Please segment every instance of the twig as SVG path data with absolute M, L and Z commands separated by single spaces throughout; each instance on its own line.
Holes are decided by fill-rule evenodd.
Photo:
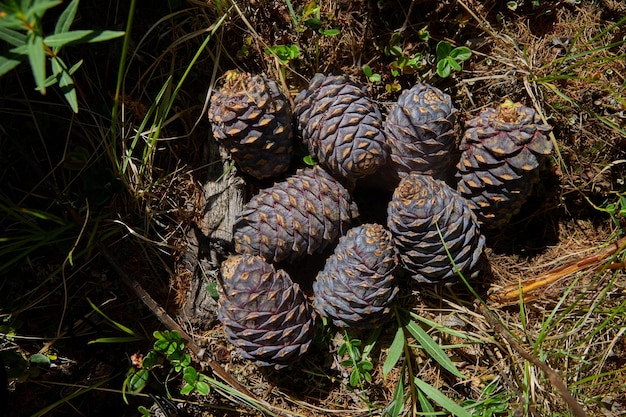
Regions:
M 572 410 L 575 416 L 580 417 L 587 417 L 586 413 L 577 401 L 573 397 L 562 380 L 557 373 L 553 370 L 544 362 L 530 354 L 518 343 L 510 333 L 496 318 L 494 313 L 490 311 L 482 304 L 479 309 L 491 326 L 496 329 L 504 338 L 511 347 L 515 350 L 526 360 L 541 369 L 551 382 L 557 389 L 565 401 Z
M 602 250 L 600 253 L 577 260 L 571 263 L 551 270 L 535 278 L 523 282 L 519 284 L 509 285 L 497 294 L 493 294 L 491 297 L 498 302 L 503 303 L 513 302 L 519 300 L 520 293 L 525 296 L 532 291 L 553 283 L 573 273 L 595 267 L 596 271 L 603 268 L 610 269 L 617 269 L 624 267 L 624 263 L 611 263 L 607 265 L 600 264 L 601 262 L 614 255 L 619 253 L 626 248 L 626 236 L 618 241 Z

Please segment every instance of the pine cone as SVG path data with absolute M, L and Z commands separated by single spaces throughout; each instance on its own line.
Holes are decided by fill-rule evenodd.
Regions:
M 234 231 L 235 252 L 240 253 L 247 253 L 261 256 L 268 261 L 279 262 L 285 260 L 291 262 L 304 255 L 322 251 L 330 244 L 335 242 L 350 226 L 352 220 L 358 216 L 358 211 L 348 191 L 336 180 L 317 165 L 300 171 L 294 175 L 260 192 L 248 202 L 235 222 Z
M 258 256 L 246 255 L 235 255 L 228 258 L 222 265 L 223 286 L 218 309 L 218 319 L 222 322 L 229 341 L 240 350 L 243 356 L 261 366 L 273 366 L 278 369 L 284 367 L 302 355 L 308 350 L 314 334 L 314 312 L 297 283 L 293 283 L 289 275 L 284 270 L 277 270 Z
M 311 80 L 308 89 L 304 90 L 296 97 L 294 113 L 298 127 L 311 155 L 315 157 L 322 166 L 339 179 L 351 181 L 373 174 L 386 162 L 388 152 L 384 133 L 382 127 L 382 115 L 374 102 L 368 98 L 363 87 L 354 83 L 345 75 L 330 75 L 316 74 Z
M 486 241 L 480 232 L 476 216 L 469 207 L 467 200 L 442 181 L 415 172 L 404 176 L 396 189 L 388 206 L 388 226 L 400 255 L 400 263 L 417 281 L 430 283 L 449 284 L 459 279 L 457 270 L 466 278 L 474 278 L 481 269 L 481 256 Z
M 540 118 L 533 109 L 508 100 L 497 109 L 488 108 L 477 117 L 468 122 L 460 148 L 462 152 L 457 175 L 460 179 L 456 189 L 470 201 L 470 205 L 477 215 L 483 229 L 493 231 L 500 229 L 508 223 L 512 217 L 519 212 L 536 182 L 540 180 L 540 169 L 546 165 L 553 146 L 547 134 L 551 131 L 551 127 L 542 123 Z
M 324 268 L 318 275 L 313 285 L 314 297 L 314 306 L 321 316 L 329 318 L 336 326 L 369 328 L 378 326 L 389 318 L 390 308 L 398 291 L 393 272 L 397 264 L 397 252 L 390 233 L 379 224 L 367 224 L 350 229 L 340 240 L 332 256 L 328 259 Z
M 277 83 L 263 75 L 254 75 L 232 71 L 227 71 L 223 86 L 212 95 L 208 114 L 214 136 L 229 152 L 242 171 L 259 179 L 279 176 L 289 168 L 293 152 L 292 114 L 289 102 L 286 97 L 280 90 Z
M 403 92 L 390 110 L 385 122 L 385 129 L 389 143 L 390 153 L 390 166 L 396 185 L 399 181 L 398 173 L 419 172 L 447 182 L 452 179 L 456 170 L 457 155 L 456 151 L 454 129 L 454 116 L 456 112 L 450 96 L 433 86 L 426 84 L 417 84 L 410 89 Z

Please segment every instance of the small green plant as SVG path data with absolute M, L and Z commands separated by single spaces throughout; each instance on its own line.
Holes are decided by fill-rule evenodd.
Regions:
M 364 65 L 362 68 L 363 72 L 369 81 L 374 83 L 379 82 L 383 79 L 382 78 L 381 75 L 373 72 L 372 68 L 368 65 Z
M 300 54 L 300 48 L 294 44 L 289 45 L 277 45 L 266 47 L 265 50 L 266 53 L 277 58 L 282 65 L 288 65 L 292 61 L 299 58 Z
M 467 60 L 471 57 L 471 50 L 465 46 L 461 46 L 453 48 L 449 42 L 445 41 L 441 41 L 436 45 L 437 67 L 437 73 L 440 77 L 445 78 L 449 76 L 452 70 L 461 71 L 460 63 Z
M 314 1 L 310 1 L 296 13 L 290 0 L 285 0 L 288 7 L 293 24 L 298 32 L 304 32 L 307 28 L 313 30 L 313 31 L 325 36 L 334 36 L 339 34 L 340 30 L 335 28 L 329 27 L 329 24 L 321 19 L 321 6 Z
M 171 380 L 175 375 L 181 376 L 184 383 L 179 394 L 187 396 L 195 392 L 201 395 L 207 395 L 210 391 L 211 378 L 197 371 L 192 365 L 191 356 L 187 353 L 184 341 L 178 332 L 166 330 L 167 331 L 155 331 L 153 335 L 155 339 L 153 349 L 144 356 L 136 353 L 131 359 L 132 365 L 123 384 L 123 394 L 126 401 L 126 392 L 139 393 L 144 389 L 150 379 L 150 374 L 160 368 L 169 367 L 167 380 Z
M 37 88 L 42 94 L 46 94 L 46 88 L 57 84 L 74 112 L 78 112 L 78 105 L 75 87 L 72 76 L 82 64 L 82 60 L 72 65 L 68 65 L 61 57 L 60 53 L 63 47 L 71 45 L 107 41 L 124 35 L 124 32 L 101 30 L 70 30 L 76 14 L 79 0 L 72 0 L 61 14 L 56 23 L 53 34 L 47 36 L 43 32 L 43 15 L 50 9 L 63 2 L 52 0 L 10 0 L 0 5 L 0 39 L 14 47 L 0 55 L 0 77 L 13 69 L 23 62 L 28 61 L 30 65 Z M 47 65 L 48 61 L 51 68 L 51 76 L 47 75 Z
M 405 408 L 405 403 L 408 398 L 412 403 L 412 407 L 420 406 L 422 413 L 435 414 L 436 411 L 430 400 L 434 402 L 451 414 L 460 417 L 470 417 L 471 415 L 466 408 L 458 404 L 436 388 L 416 376 L 413 369 L 414 343 L 444 369 L 453 375 L 462 379 L 466 378 L 459 370 L 439 344 L 422 327 L 418 322 L 444 333 L 465 339 L 469 339 L 473 344 L 480 341 L 465 334 L 445 327 L 414 314 L 401 310 L 396 310 L 396 316 L 398 327 L 383 366 L 383 375 L 385 379 L 393 369 L 401 362 L 401 376 L 395 389 L 392 401 L 382 415 L 390 417 L 399 417 Z M 409 387 L 409 397 L 405 397 L 405 386 Z
M 349 380 L 351 387 L 363 387 L 364 381 L 371 382 L 371 376 L 370 372 L 374 369 L 371 361 L 370 354 L 375 344 L 376 339 L 380 333 L 379 329 L 372 333 L 367 343 L 361 352 L 362 341 L 351 337 L 348 332 L 344 332 L 344 339 L 343 343 L 339 348 L 337 354 L 341 356 L 347 355 L 348 358 L 342 361 L 341 364 L 352 369 Z

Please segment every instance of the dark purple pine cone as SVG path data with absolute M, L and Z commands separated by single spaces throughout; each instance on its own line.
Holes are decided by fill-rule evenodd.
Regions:
M 279 176 L 289 169 L 293 152 L 293 140 L 292 113 L 290 104 L 276 82 L 263 75 L 255 75 L 229 70 L 225 75 L 223 85 L 213 94 L 207 116 L 211 122 L 213 134 L 217 141 L 228 150 L 232 158 L 243 172 L 260 179 Z
M 391 307 L 398 291 L 393 272 L 397 264 L 397 252 L 390 233 L 379 224 L 366 224 L 351 229 L 340 240 L 332 256 L 328 259 L 324 268 L 318 275 L 313 285 L 314 297 L 314 306 L 321 316 L 326 317 L 339 327 L 352 327 L 371 328 L 384 323 L 390 316 Z
M 307 89 L 302 91 L 295 99 L 294 115 L 299 129 L 311 155 L 315 157 L 321 165 L 340 180 L 347 180 L 351 182 L 374 173 L 385 163 L 388 155 L 386 140 L 383 130 L 382 116 L 377 106 L 366 94 L 364 88 L 351 81 L 346 75 L 332 75 L 316 74 L 312 79 Z
M 307 352 L 314 335 L 314 310 L 308 302 L 297 283 L 293 283 L 288 274 L 282 270 L 277 270 L 258 256 L 246 255 L 233 255 L 223 262 L 221 271 L 223 280 L 218 310 L 218 318 L 222 323 L 229 341 L 240 350 L 243 356 L 261 366 L 272 366 L 278 369 L 286 366 Z
M 549 162 L 548 155 L 553 151 L 553 144 L 547 135 L 551 130 L 550 126 L 543 124 L 538 114 L 533 109 L 508 100 L 497 109 L 488 108 L 477 117 L 471 120 L 467 124 L 460 148 L 462 152 L 457 175 L 459 179 L 457 190 L 470 201 L 470 205 L 477 215 L 482 228 L 486 231 L 496 231 L 507 225 L 512 217 L 519 212 L 535 184 L 540 180 L 540 172 Z
M 396 178 L 396 185 L 399 181 L 398 173 L 419 172 L 447 182 L 453 179 L 456 169 L 457 155 L 454 130 L 454 118 L 456 111 L 449 95 L 435 87 L 428 84 L 417 84 L 410 89 L 403 92 L 390 110 L 384 124 L 390 150 L 390 167 Z
M 270 262 L 293 261 L 304 255 L 322 251 L 330 244 L 335 242 L 350 227 L 352 220 L 358 216 L 358 210 L 347 189 L 317 165 L 299 171 L 294 175 L 260 192 L 249 201 L 236 221 L 234 228 L 235 252 L 258 255 Z
M 417 281 L 429 283 L 450 284 L 458 280 L 458 271 L 466 278 L 474 278 L 481 270 L 485 238 L 480 232 L 476 216 L 469 206 L 467 200 L 442 181 L 415 172 L 404 176 L 396 189 L 388 206 L 388 227 L 392 234 L 400 256 L 400 263 Z

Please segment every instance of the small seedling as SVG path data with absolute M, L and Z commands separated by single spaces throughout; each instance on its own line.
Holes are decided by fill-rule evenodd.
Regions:
M 370 356 L 371 351 L 380 332 L 380 329 L 371 334 L 367 343 L 361 352 L 362 341 L 358 339 L 352 339 L 348 333 L 344 331 L 344 342 L 339 348 L 337 353 L 340 357 L 347 354 L 348 358 L 342 361 L 341 365 L 352 368 L 349 380 L 351 387 L 361 387 L 365 381 L 371 382 L 371 373 L 373 366 Z
M 138 393 L 144 389 L 150 378 L 150 374 L 159 368 L 169 366 L 167 381 L 174 374 L 181 375 L 185 385 L 180 389 L 180 395 L 189 395 L 195 392 L 201 395 L 207 395 L 210 390 L 210 378 L 196 370 L 191 364 L 191 356 L 187 353 L 185 344 L 179 332 L 166 330 L 167 331 L 156 331 L 152 334 L 156 338 L 152 350 L 145 355 L 135 354 L 131 359 L 132 365 L 128 372 L 123 385 L 123 394 L 125 399 L 125 392 Z
M 471 57 L 471 50 L 468 48 L 463 46 L 452 48 L 452 45 L 446 41 L 440 41 L 436 47 L 436 53 L 438 61 L 437 64 L 437 73 L 440 77 L 445 78 L 449 76 L 452 70 L 461 71 L 460 63 L 467 60 Z
M 278 45 L 267 47 L 265 48 L 265 52 L 270 55 L 275 57 L 279 60 L 282 65 L 286 65 L 290 63 L 289 62 L 298 58 L 300 54 L 300 49 L 297 45 L 294 44 L 290 45 Z
M 364 65 L 362 68 L 363 72 L 369 81 L 374 83 L 379 82 L 382 80 L 381 75 L 373 72 L 372 68 L 368 65 Z

